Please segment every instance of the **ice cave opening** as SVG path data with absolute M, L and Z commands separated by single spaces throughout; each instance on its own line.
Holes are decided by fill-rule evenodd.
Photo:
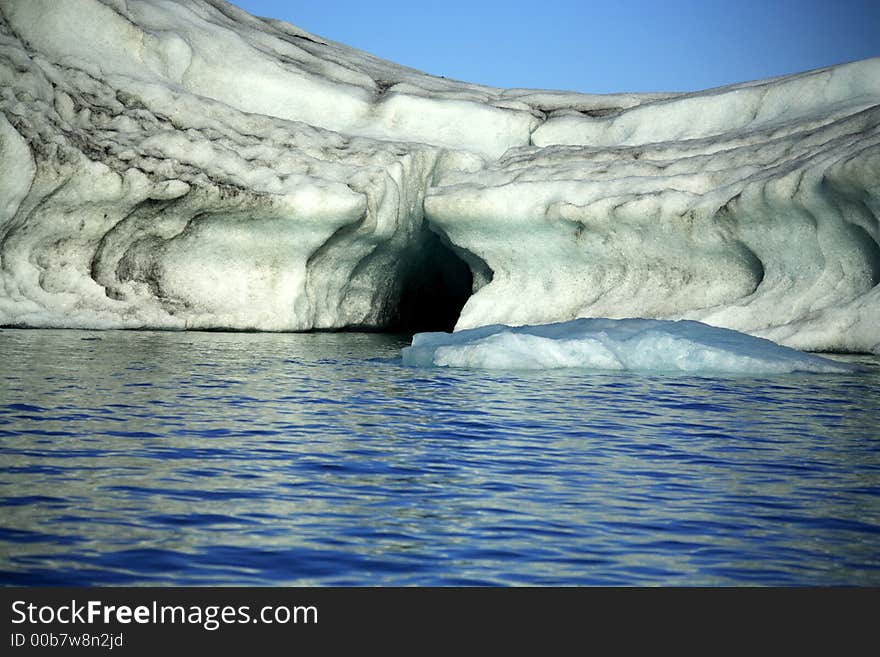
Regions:
M 470 267 L 445 240 L 424 226 L 418 237 L 401 256 L 401 268 L 398 281 L 398 288 L 385 330 L 403 333 L 413 333 L 429 331 L 452 331 L 466 302 L 474 291 L 474 276 Z

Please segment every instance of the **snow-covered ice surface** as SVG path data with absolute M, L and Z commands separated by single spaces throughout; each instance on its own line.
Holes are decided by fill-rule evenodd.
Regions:
M 497 369 L 539 369 L 572 368 L 658 372 L 717 373 L 756 375 L 802 372 L 831 373 L 852 371 L 854 367 L 776 344 L 772 341 L 690 320 L 611 319 L 587 318 L 545 325 L 513 327 L 498 325 L 467 329 L 454 333 L 435 332 L 415 334 L 411 346 L 402 349 L 403 364 L 417 367 L 455 367 Z
M 0 0 L 0 325 L 111 328 L 217 328 L 279 330 L 355 327 L 467 328 L 495 324 L 539 324 L 588 317 L 686 318 L 743 331 L 806 350 L 880 351 L 880 58 L 701 92 L 598 95 L 487 87 L 435 77 L 384 61 L 278 21 L 253 17 L 222 0 Z

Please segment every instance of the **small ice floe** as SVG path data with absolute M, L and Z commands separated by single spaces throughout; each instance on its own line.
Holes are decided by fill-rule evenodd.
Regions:
M 554 324 L 515 327 L 496 325 L 464 330 L 454 333 L 418 333 L 413 338 L 412 345 L 403 349 L 403 363 L 408 366 L 501 369 L 532 369 L 577 368 L 600 370 L 666 371 L 695 373 L 718 372 L 750 375 L 801 372 L 835 373 L 853 371 L 853 366 L 779 345 L 769 340 L 722 328 L 713 327 L 699 322 L 640 319 L 578 319 Z

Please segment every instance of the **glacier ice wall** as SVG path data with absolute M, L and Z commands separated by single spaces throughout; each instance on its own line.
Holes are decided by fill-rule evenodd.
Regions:
M 804 350 L 880 351 L 880 58 L 695 93 L 587 95 L 544 90 L 503 90 L 434 77 L 381 60 L 275 20 L 256 18 L 221 0 L 0 0 L 0 325 L 32 326 L 292 330 L 353 327 L 451 328 L 556 322 L 582 317 L 689 319 L 744 331 Z

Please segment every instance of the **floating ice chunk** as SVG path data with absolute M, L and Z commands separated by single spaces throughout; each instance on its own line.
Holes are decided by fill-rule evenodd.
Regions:
M 802 352 L 732 330 L 714 327 L 699 322 L 640 319 L 598 319 L 594 318 L 542 325 L 513 327 L 497 325 L 465 330 L 454 333 L 418 333 L 413 338 L 412 345 L 403 349 L 403 363 L 409 366 L 514 369 L 584 368 L 598 370 L 674 371 L 691 373 L 716 372 L 751 374 L 778 374 L 796 372 L 847 372 L 852 366 Z

